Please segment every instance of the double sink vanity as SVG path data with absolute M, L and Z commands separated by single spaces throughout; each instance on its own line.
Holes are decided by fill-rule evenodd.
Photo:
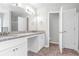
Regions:
M 39 32 L 27 32 L 23 33 L 25 32 L 21 33 L 9 33 L 8 35 L 2 36 L 0 38 L 0 56 L 27 56 L 27 52 L 30 51 L 37 53 L 39 50 L 40 52 L 40 49 L 44 47 L 45 43 L 45 33 L 41 31 L 37 31 Z

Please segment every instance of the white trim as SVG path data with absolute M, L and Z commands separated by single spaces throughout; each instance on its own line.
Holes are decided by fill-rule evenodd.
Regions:
M 61 6 L 60 11 L 56 11 L 48 12 L 48 29 L 49 27 L 48 31 L 49 39 L 50 41 L 50 35 L 49 32 L 50 34 L 49 28 L 50 30 L 49 26 L 50 28 L 49 21 L 50 21 L 49 18 L 49 14 L 52 13 L 59 13 L 59 23 L 63 23 L 62 22 L 62 10 L 63 8 Z M 59 47 L 61 54 L 62 52 L 62 39 L 61 40 L 60 38 L 63 38 L 62 37 L 62 33 L 61 35 L 60 34 L 59 32 L 59 35 L 60 37 L 59 38 L 59 42 L 58 41 L 59 45 Z M 61 27 L 61 32 L 62 30 L 62 25 Z M 58 24 L 60 25 L 62 24 Z M 58 30 L 60 31 L 60 29 Z M 53 43 L 55 43 L 54 41 Z M 60 27 L 61 26 L 59 26 L 59 27 Z M 49 43 L 50 43 L 50 42 L 49 41 Z
M 43 47 L 50 48 L 48 47 L 50 46 L 46 45 Z
M 59 42 L 56 42 L 50 41 L 50 43 L 57 44 L 59 45 Z

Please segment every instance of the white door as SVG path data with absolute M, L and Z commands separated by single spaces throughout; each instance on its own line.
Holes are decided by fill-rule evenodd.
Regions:
M 62 40 L 63 48 L 65 48 L 74 49 L 75 45 L 75 39 L 76 41 L 75 36 L 75 25 L 76 15 L 75 17 L 76 13 L 76 10 L 74 9 L 71 9 L 63 11 L 63 15 L 62 16 L 63 21 L 62 24 L 63 22 L 62 26 L 63 24 L 62 30 L 63 28 L 63 42 Z

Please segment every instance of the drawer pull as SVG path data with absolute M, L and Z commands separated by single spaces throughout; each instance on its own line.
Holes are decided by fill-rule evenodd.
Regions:
M 14 52 L 19 49 L 17 48 L 16 48 L 12 50 L 14 51 L 12 52 Z

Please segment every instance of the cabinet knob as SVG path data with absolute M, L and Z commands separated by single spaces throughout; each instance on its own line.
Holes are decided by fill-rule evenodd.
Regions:
M 15 52 L 15 49 L 13 49 L 13 52 Z
M 18 50 L 18 48 L 15 49 Z

